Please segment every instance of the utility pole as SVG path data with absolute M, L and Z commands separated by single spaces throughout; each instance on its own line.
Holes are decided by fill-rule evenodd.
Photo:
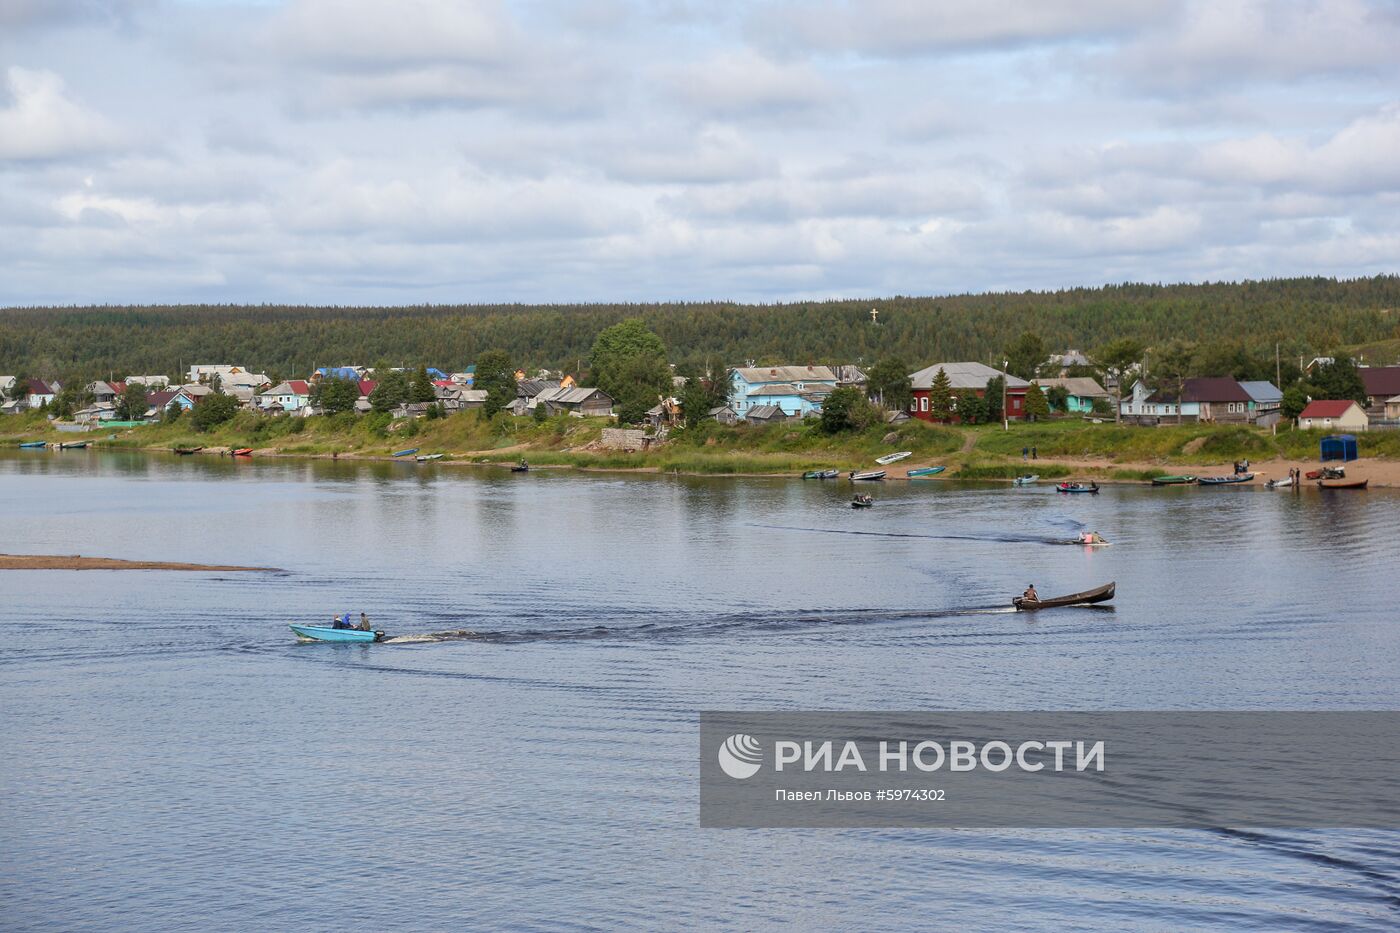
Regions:
M 1281 389 L 1281 362 L 1279 344 L 1280 343 L 1276 342 L 1276 388 Z
M 1007 377 L 1006 370 L 1009 365 L 1009 359 L 1003 362 L 1002 383 L 1002 403 L 1004 427 L 1004 431 L 1009 431 L 1009 418 L 1006 407 L 1006 403 Z

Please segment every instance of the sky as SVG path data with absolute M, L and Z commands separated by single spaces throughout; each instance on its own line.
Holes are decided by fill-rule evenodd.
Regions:
M 0 0 L 0 305 L 178 302 L 379 304 L 708 300 L 777 301 L 1313 275 L 1353 276 L 1400 272 L 1400 5 L 1392 0 L 1068 0 L 972 0 L 843 2 L 347 0 Z

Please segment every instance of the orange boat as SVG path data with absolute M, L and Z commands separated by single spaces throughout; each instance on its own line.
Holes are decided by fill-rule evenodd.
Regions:
M 251 457 L 253 450 L 252 448 L 241 448 L 232 450 L 232 455 L 238 457 Z

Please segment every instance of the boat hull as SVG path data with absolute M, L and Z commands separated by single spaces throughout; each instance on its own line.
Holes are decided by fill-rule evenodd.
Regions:
M 398 458 L 410 456 L 416 454 L 420 448 L 413 448 L 392 452 L 393 457 Z
M 23 449 L 37 449 L 47 447 L 47 442 L 38 441 L 36 442 L 28 442 L 22 443 L 18 446 Z
M 1065 484 L 1061 484 L 1056 486 L 1058 492 L 1070 494 L 1097 494 L 1100 488 L 1096 486 L 1080 486 Z
M 383 639 L 384 633 L 380 631 L 366 631 L 355 629 L 336 629 L 324 626 L 309 626 L 290 624 L 290 628 L 301 640 L 312 641 L 350 643 L 370 643 L 379 641 Z
M 1116 581 L 1091 590 L 1066 596 L 1036 601 L 1028 601 L 1016 596 L 1012 601 L 1014 607 L 1019 611 L 1037 611 L 1043 609 L 1079 605 L 1090 605 L 1112 600 L 1116 591 Z
M 1174 475 L 1170 476 L 1159 476 L 1152 479 L 1152 485 L 1157 486 L 1180 485 L 1188 485 L 1197 483 L 1197 477 L 1188 475 Z
M 803 479 L 817 479 L 821 480 L 835 478 L 840 475 L 838 470 L 815 470 L 813 471 L 808 471 L 803 474 Z
M 903 451 L 878 457 L 875 462 L 882 465 L 888 465 L 912 456 L 912 451 Z
M 1365 489 L 1368 483 L 1368 479 L 1323 479 L 1318 481 L 1319 488 L 1326 489 Z
M 946 466 L 936 466 L 934 467 L 920 468 L 907 471 L 906 476 L 909 478 L 915 478 L 936 475 L 945 471 Z
M 858 472 L 852 473 L 850 477 L 852 481 L 876 481 L 885 479 L 886 475 L 886 471 L 874 471 Z
M 1029 486 L 1039 481 L 1039 475 L 1027 475 L 1025 476 L 1018 476 L 1013 481 L 1013 485 L 1018 486 Z
M 1198 480 L 1199 485 L 1206 486 L 1233 485 L 1236 484 L 1248 483 L 1254 479 L 1255 474 L 1251 473 L 1230 476 L 1210 477 L 1203 477 Z
M 251 457 L 253 452 L 253 448 L 240 448 L 232 451 L 232 456 L 239 457 Z

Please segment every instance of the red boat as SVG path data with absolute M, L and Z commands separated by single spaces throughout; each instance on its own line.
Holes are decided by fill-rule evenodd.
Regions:
M 1318 482 L 1319 487 L 1323 489 L 1366 489 L 1369 480 L 1364 479 L 1320 479 Z
M 252 448 L 239 448 L 232 451 L 232 456 L 243 457 L 251 457 L 253 450 Z

